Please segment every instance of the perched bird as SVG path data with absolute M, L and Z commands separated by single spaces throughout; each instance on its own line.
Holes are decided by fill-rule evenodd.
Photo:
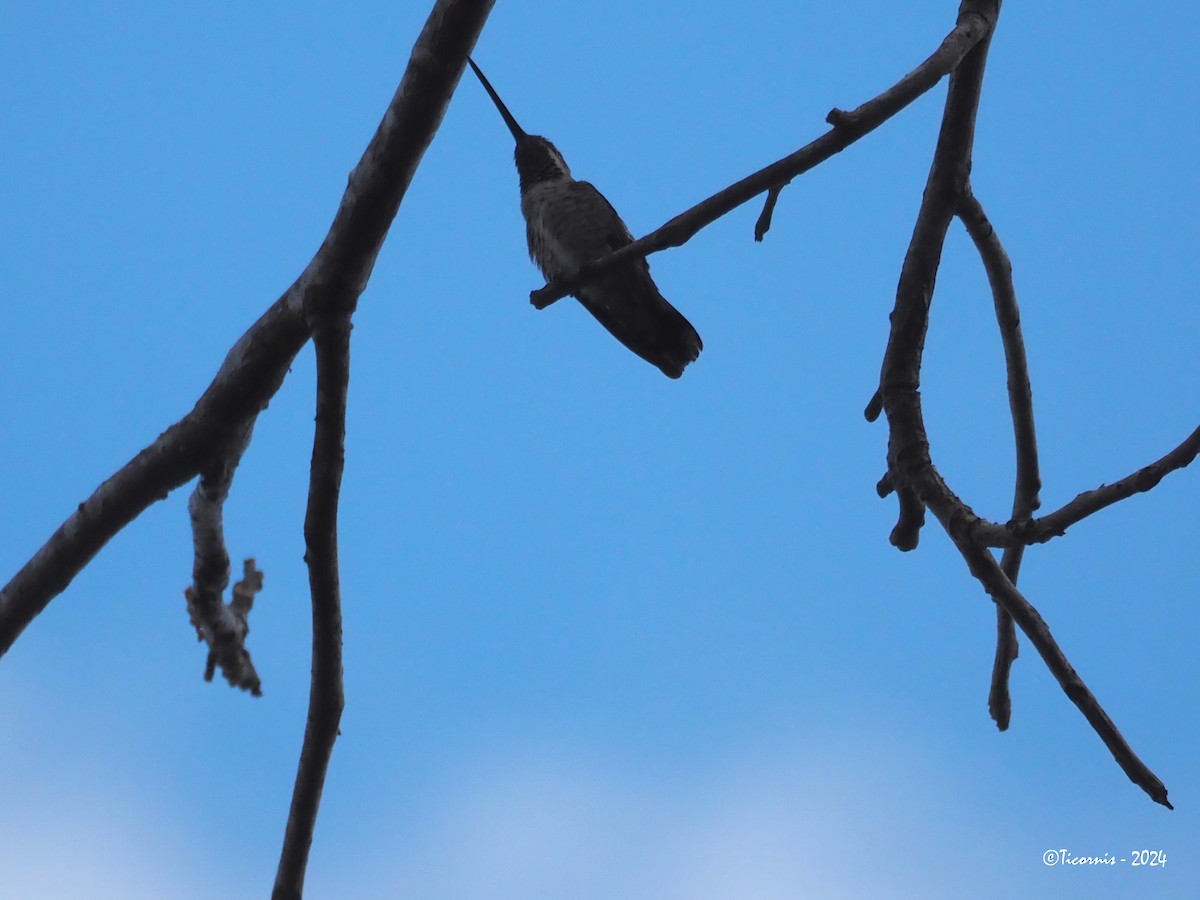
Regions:
M 633 236 L 612 206 L 591 183 L 574 180 L 561 154 L 547 138 L 527 134 L 518 124 L 476 64 L 467 60 L 496 106 L 516 141 L 515 160 L 519 175 L 522 213 L 526 221 L 529 254 L 549 281 L 631 243 Z M 692 325 L 662 296 L 651 277 L 645 258 L 630 260 L 578 289 L 573 296 L 622 344 L 672 378 L 680 377 L 685 367 L 697 358 L 704 345 Z

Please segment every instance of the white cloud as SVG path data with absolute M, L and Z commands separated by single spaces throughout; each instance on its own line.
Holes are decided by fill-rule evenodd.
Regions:
M 460 898 L 464 900 L 612 900 L 725 900 L 894 896 L 903 888 L 962 885 L 965 874 L 987 856 L 987 836 L 962 829 L 935 835 L 930 830 L 968 821 L 968 810 L 953 810 L 932 767 L 895 747 L 885 760 L 842 746 L 834 754 L 798 754 L 793 758 L 724 760 L 704 769 L 653 774 L 596 762 L 586 754 L 548 753 L 511 754 L 456 773 L 453 784 L 423 822 L 397 821 L 377 825 L 382 840 L 358 861 L 339 858 L 337 890 L 314 871 L 313 896 Z
M 81 791 L 65 790 L 55 797 L 5 794 L 5 813 L 0 819 L 0 845 L 4 862 L 0 868 L 0 896 L 36 900 L 127 900 L 140 898 L 183 898 L 209 896 L 201 879 L 190 883 L 184 872 L 198 873 L 199 859 L 183 866 L 174 860 L 151 817 L 144 817 L 114 792 L 95 792 L 91 788 Z

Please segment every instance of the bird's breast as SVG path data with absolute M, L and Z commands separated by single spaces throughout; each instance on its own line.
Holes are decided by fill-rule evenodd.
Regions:
M 604 255 L 609 250 L 604 239 L 605 229 L 611 224 L 600 220 L 605 210 L 599 209 L 577 190 L 573 189 L 574 181 L 564 180 L 534 185 L 522 197 L 522 210 L 527 226 L 527 238 L 530 256 L 547 277 L 551 279 Z

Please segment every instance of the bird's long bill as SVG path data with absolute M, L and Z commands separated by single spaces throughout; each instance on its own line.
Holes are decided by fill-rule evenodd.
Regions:
M 526 132 L 522 129 L 508 110 L 478 66 L 468 57 L 468 62 L 485 89 L 495 104 L 513 136 L 517 141 L 526 136 Z

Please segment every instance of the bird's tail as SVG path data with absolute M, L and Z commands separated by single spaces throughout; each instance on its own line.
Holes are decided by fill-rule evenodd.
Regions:
M 657 367 L 670 378 L 679 378 L 688 364 L 696 360 L 703 348 L 702 340 L 692 324 L 662 296 L 647 272 L 643 273 L 635 268 L 602 276 L 597 284 L 583 288 L 576 296 L 583 306 L 616 338 L 630 350 Z

